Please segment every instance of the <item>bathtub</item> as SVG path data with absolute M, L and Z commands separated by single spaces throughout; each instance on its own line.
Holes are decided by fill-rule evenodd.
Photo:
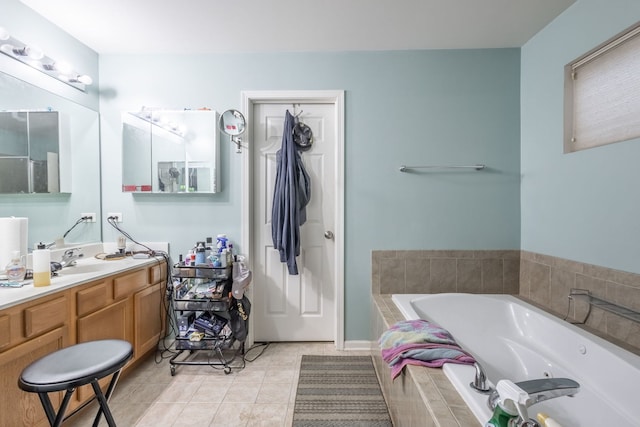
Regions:
M 601 426 L 640 427 L 640 406 L 638 402 L 638 387 L 640 383 L 640 357 L 518 299 L 509 295 L 480 295 L 452 293 L 448 294 L 396 294 L 391 297 L 407 319 L 422 318 L 436 323 L 448 330 L 462 348 L 469 352 L 481 363 L 492 386 L 502 379 L 509 379 L 515 382 L 546 377 L 567 377 L 580 383 L 580 391 L 573 397 L 560 397 L 539 403 L 529 408 L 529 416 L 535 419 L 537 412 L 545 412 L 566 427 L 588 427 Z M 467 404 L 482 426 L 492 415 L 487 405 L 487 397 L 472 390 L 469 386 L 476 372 L 472 366 L 445 363 L 443 371 Z

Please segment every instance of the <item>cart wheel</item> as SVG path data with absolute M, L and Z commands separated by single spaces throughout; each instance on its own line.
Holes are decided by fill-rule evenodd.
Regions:
M 176 369 L 175 366 L 171 365 L 170 368 L 170 370 L 171 376 L 175 376 Z
M 227 366 L 227 367 L 224 368 L 224 373 L 227 375 L 231 373 L 231 368 Z

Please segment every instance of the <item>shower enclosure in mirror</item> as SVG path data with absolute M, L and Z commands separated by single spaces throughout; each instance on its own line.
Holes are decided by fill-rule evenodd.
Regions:
M 216 112 L 211 110 L 143 110 L 136 112 L 127 112 L 123 114 L 123 172 L 122 191 L 138 193 L 216 193 L 218 189 L 218 162 L 219 152 L 216 125 Z
M 0 167 L 2 178 L 0 182 L 0 193 L 60 193 L 59 162 L 59 123 L 58 112 L 52 111 L 16 111 L 0 111 Z

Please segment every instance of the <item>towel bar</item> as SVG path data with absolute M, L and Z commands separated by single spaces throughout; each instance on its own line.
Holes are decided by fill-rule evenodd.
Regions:
M 411 166 L 401 165 L 399 169 L 400 172 L 405 172 L 411 169 L 470 169 L 481 170 L 485 168 L 486 166 L 482 164 L 478 164 L 474 165 L 431 165 L 415 166 Z

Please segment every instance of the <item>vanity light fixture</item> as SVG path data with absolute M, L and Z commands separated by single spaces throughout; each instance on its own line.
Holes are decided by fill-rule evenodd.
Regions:
M 147 109 L 143 108 L 140 112 L 129 112 L 134 116 L 162 129 L 183 139 L 187 131 L 185 127 L 175 122 L 168 121 L 165 116 L 162 115 L 162 110 L 155 110 Z
M 71 65 L 63 61 L 57 61 L 45 55 L 43 51 L 34 45 L 28 45 L 13 37 L 9 33 L 5 28 L 0 27 L 0 52 L 50 76 L 82 91 L 86 91 L 86 86 L 92 85 L 92 78 L 87 75 L 82 75 L 73 70 Z

